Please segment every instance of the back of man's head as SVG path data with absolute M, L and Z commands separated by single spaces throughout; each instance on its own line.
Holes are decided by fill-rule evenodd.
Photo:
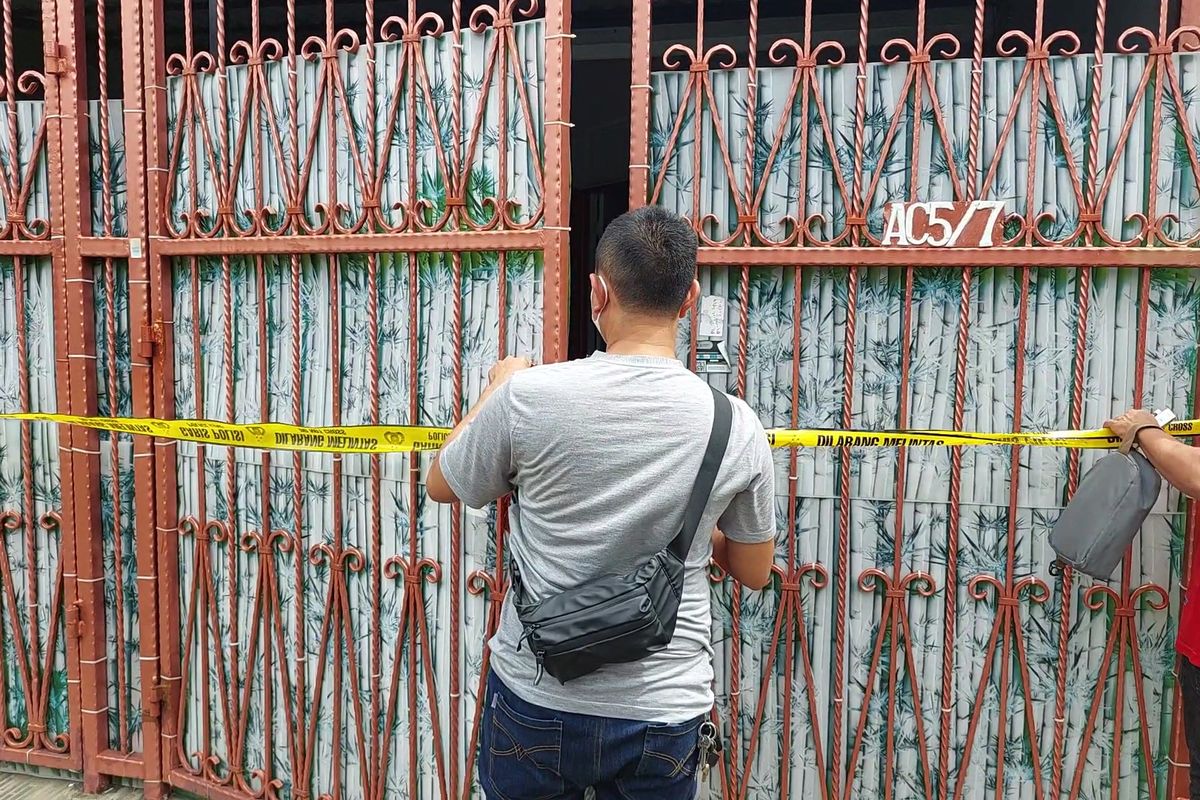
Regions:
M 621 215 L 607 227 L 597 247 L 597 271 L 605 280 L 621 307 L 629 312 L 651 316 L 673 316 L 678 314 L 686 300 L 697 270 L 697 235 L 686 220 L 657 206 L 644 206 Z

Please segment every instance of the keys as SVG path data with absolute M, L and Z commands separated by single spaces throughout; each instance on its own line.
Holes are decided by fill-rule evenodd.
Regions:
M 701 771 L 701 782 L 707 782 L 711 768 L 718 764 L 723 747 L 719 733 L 715 725 L 710 721 L 704 721 L 699 728 L 699 764 Z

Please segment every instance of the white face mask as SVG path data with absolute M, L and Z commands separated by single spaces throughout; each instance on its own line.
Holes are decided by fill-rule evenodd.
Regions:
M 602 311 L 600 311 L 592 316 L 592 322 L 596 329 L 602 340 L 606 340 L 599 324 Z M 597 278 L 603 288 L 604 288 L 607 300 L 608 289 L 607 285 L 602 276 L 597 274 Z

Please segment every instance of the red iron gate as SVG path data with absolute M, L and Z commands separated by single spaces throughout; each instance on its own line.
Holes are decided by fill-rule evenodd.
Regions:
M 1008 365 L 1010 428 L 1097 425 L 1116 407 L 1163 401 L 1146 387 L 1148 336 L 1157 336 L 1157 277 L 1167 268 L 1192 266 L 1197 222 L 1162 181 L 1195 198 L 1200 169 L 1188 90 L 1191 61 L 1179 54 L 1200 46 L 1194 6 L 1156 3 L 1151 26 L 1111 31 L 1106 0 L 1075 31 L 1050 29 L 1045 0 L 1038 0 L 1025 29 L 993 30 L 994 6 L 979 0 L 962 20 L 918 0 L 912 19 L 890 19 L 904 33 L 886 41 L 871 36 L 878 13 L 862 0 L 848 36 L 823 39 L 813 14 L 834 9 L 807 2 L 784 22 L 765 20 L 752 0 L 746 26 L 714 23 L 702 2 L 694 3 L 693 36 L 684 42 L 655 34 L 651 3 L 634 3 L 630 204 L 664 203 L 691 218 L 701 236 L 702 283 L 737 309 L 728 334 L 734 364 L 730 387 L 779 427 L 973 428 L 966 411 L 980 401 L 968 373 L 979 349 L 973 319 L 987 283 L 1013 318 Z M 1160 739 L 1174 686 L 1168 677 L 1164 706 L 1147 699 L 1146 626 L 1164 617 L 1176 577 L 1131 551 L 1113 587 L 1047 573 L 1049 555 L 1023 541 L 1037 457 L 1013 448 L 1004 455 L 1006 479 L 995 500 L 999 564 L 968 564 L 960 549 L 975 545 L 965 526 L 964 452 L 954 448 L 945 467 L 944 552 L 925 560 L 910 549 L 931 509 L 926 458 L 901 451 L 884 467 L 896 488 L 876 492 L 862 484 L 864 467 L 848 449 L 826 459 L 793 451 L 778 466 L 787 477 L 784 541 L 775 602 L 763 611 L 735 586 L 716 590 L 729 603 L 729 619 L 714 634 L 730 641 L 717 712 L 734 745 L 720 777 L 724 795 L 959 797 L 993 792 L 998 796 L 1184 796 L 1187 779 L 1177 714 L 1170 744 Z M 881 245 L 888 202 L 1000 200 L 1007 204 L 1003 245 L 988 249 L 908 249 Z M 1050 423 L 1030 414 L 1028 389 L 1045 331 L 1034 299 L 1056 273 L 1074 307 L 1065 370 L 1070 399 Z M 1095 312 L 1096 281 L 1127 283 L 1136 299 L 1130 384 L 1110 385 L 1111 406 L 1090 404 L 1095 340 L 1119 334 Z M 821 493 L 811 487 L 826 469 L 836 509 L 820 519 L 836 532 L 827 549 L 801 535 Z M 922 410 L 917 358 L 926 357 L 951 376 L 945 405 Z M 1103 653 L 1075 690 L 1068 685 L 1079 642 L 1093 625 Z M 1042 698 L 1029 654 L 1038 625 L 1056 642 Z M 941 354 L 920 353 L 919 339 L 933 307 L 949 309 Z M 1135 163 L 1143 189 L 1130 204 L 1118 197 L 1116 177 Z M 1063 457 L 1061 486 L 1069 497 L 1082 474 L 1079 452 Z M 856 359 L 879 359 L 883 348 L 891 362 L 887 380 L 859 386 L 871 374 Z M 766 365 L 767 385 L 789 399 L 781 409 L 761 393 L 763 346 L 781 354 Z M 874 564 L 853 548 L 880 516 Z M 942 641 L 929 645 L 913 621 L 938 614 Z M 1192 519 L 1172 538 L 1187 566 Z M 1063 97 L 1073 68 L 1087 73 L 1068 102 Z M 895 330 L 885 335 L 863 306 L 885 315 Z M 691 364 L 697 366 L 698 320 L 692 315 Z M 845 355 L 824 356 L 815 329 Z M 765 640 L 745 645 L 750 617 Z M 838 395 L 831 409 L 813 399 L 824 391 Z M 974 649 L 960 637 L 984 624 Z M 946 290 L 938 306 L 928 299 L 931 285 Z M 893 392 L 894 405 L 880 412 L 878 398 Z M 1194 394 L 1195 371 L 1177 402 Z M 824 304 L 820 287 L 843 300 Z M 1085 775 L 1107 775 L 1089 789 Z
M 10 408 L 326 424 L 455 422 L 478 389 L 489 358 L 515 352 L 566 357 L 571 3 L 500 3 L 430 11 L 422 3 L 300 6 L 123 0 L 118 4 L 43 1 L 40 65 L 17 38 L 18 12 L 4 3 L 3 234 L 6 372 L 18 388 Z M 1038 358 L 1024 344 L 1048 329 L 1030 309 L 1054 269 L 1070 270 L 1069 389 L 1062 424 L 1091 423 L 1088 382 L 1098 334 L 1118 336 L 1096 312 L 1109 266 L 1133 269 L 1133 383 L 1105 386 L 1120 402 L 1151 402 L 1146 355 L 1165 292 L 1151 285 L 1163 269 L 1191 267 L 1197 232 L 1184 191 L 1160 198 L 1164 175 L 1193 188 L 1200 175 L 1184 56 L 1200 39 L 1163 1 L 1154 26 L 1112 34 L 1106 0 L 1096 0 L 1092 54 L 1073 32 L 1050 31 L 1039 0 L 1029 30 L 989 33 L 991 3 L 977 1 L 965 36 L 947 32 L 919 0 L 910 37 L 874 43 L 870 3 L 859 4 L 854 43 L 818 41 L 809 2 L 794 35 L 771 39 L 754 0 L 737 48 L 706 36 L 705 2 L 696 2 L 694 41 L 658 43 L 649 1 L 634 4 L 630 203 L 663 202 L 690 216 L 701 235 L 706 287 L 732 301 L 733 389 L 793 428 L 809 424 L 806 379 L 840 386 L 834 425 L 863 428 L 874 385 L 862 362 L 878 357 L 870 301 L 894 289 L 897 408 L 882 424 L 906 427 L 924 412 L 920 393 L 925 272 L 952 270 L 945 423 L 959 429 L 977 418 L 971 378 L 984 272 L 1015 292 L 1012 428 L 1042 424 L 1028 405 Z M 17 478 L 3 504 L 6 728 L 0 759 L 80 772 L 93 790 L 110 777 L 136 778 L 156 797 L 170 786 L 208 796 L 470 796 L 487 633 L 504 591 L 504 510 L 484 519 L 425 508 L 420 455 L 381 458 L 254 454 L 23 425 L 4 427 Z M 996 570 L 968 562 L 965 508 L 990 505 L 963 476 L 978 465 L 956 449 L 945 464 L 945 554 L 928 570 L 910 555 L 928 466 L 901 450 L 881 527 L 892 532 L 872 566 L 856 550 L 873 496 L 849 452 L 783 455 L 784 553 L 766 601 L 714 579 L 715 601 L 728 611 L 719 716 L 730 744 L 718 780 L 725 797 L 862 794 L 947 798 L 988 793 L 1081 797 L 1093 750 L 1112 760 L 1104 795 L 1182 796 L 1187 779 L 1178 725 L 1158 742 L 1175 685 L 1146 677 L 1141 657 L 1183 570 L 1158 578 L 1149 555 L 1128 559 L 1116 589 L 1048 575 L 1022 548 L 1029 453 L 1006 452 Z M 1005 244 L 989 250 L 903 250 L 880 246 L 883 201 L 1009 199 Z M 773 291 L 782 329 L 781 384 L 760 376 L 759 299 Z M 1035 697 L 1029 626 L 1046 623 L 1056 645 L 1046 697 Z M 1145 147 L 1141 205 L 1118 204 L 1117 163 L 1135 170 L 1135 141 Z M 1068 655 L 1095 629 L 1100 653 L 1075 698 Z M 809 314 L 825 280 L 846 288 L 827 328 Z M 825 551 L 799 535 L 811 501 L 834 536 Z M 1062 70 L 1085 69 L 1077 112 L 1064 99 Z M 836 335 L 843 355 L 826 374 L 815 332 Z M 961 630 L 981 626 L 980 664 L 966 664 Z M 928 646 L 914 634 L 932 608 L 944 643 Z M 809 460 L 835 482 L 831 498 L 809 486 Z M 1110 99 L 1115 72 L 1130 75 L 1127 111 Z M 916 679 L 927 657 L 942 669 L 930 694 Z M 1087 462 L 1063 455 L 1069 494 Z M 1011 67 L 1007 109 L 990 94 Z M 35 312 L 50 307 L 54 328 L 42 339 Z M 960 104 L 948 69 L 967 68 Z M 771 390 L 787 402 L 776 412 L 762 400 Z M 967 610 L 994 600 L 990 618 Z

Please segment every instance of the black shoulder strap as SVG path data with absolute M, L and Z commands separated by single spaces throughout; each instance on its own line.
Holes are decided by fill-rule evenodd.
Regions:
M 700 522 L 707 505 L 727 448 L 732 423 L 732 405 L 727 395 L 712 387 L 714 399 L 714 416 L 708 444 L 686 508 L 684 520 L 680 530 L 667 547 L 681 562 L 685 562 L 699 527 Z M 515 555 L 510 552 L 510 569 L 515 602 L 519 611 L 529 607 L 533 602 L 524 585 Z M 513 501 L 517 503 L 517 491 L 514 486 Z
M 681 562 L 685 561 L 690 550 L 708 502 L 726 451 L 731 430 L 732 406 L 727 395 L 711 387 L 714 398 L 714 416 L 708 444 L 687 505 L 683 524 L 678 534 L 667 547 Z

